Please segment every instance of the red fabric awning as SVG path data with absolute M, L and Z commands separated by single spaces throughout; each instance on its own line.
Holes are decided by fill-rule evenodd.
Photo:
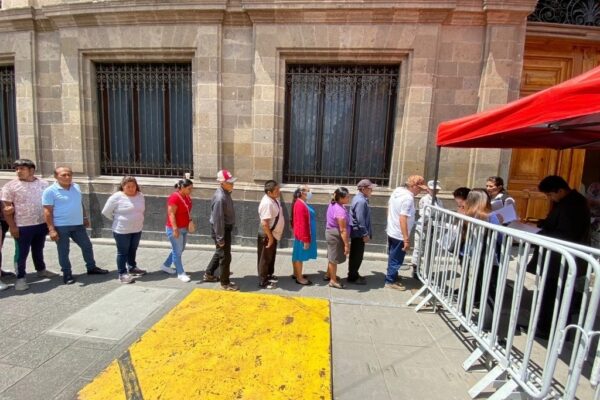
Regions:
M 557 149 L 574 148 L 600 149 L 600 66 L 568 81 L 510 103 L 498 108 L 442 123 L 438 126 L 437 145 L 444 147 L 500 148 L 553 148 Z

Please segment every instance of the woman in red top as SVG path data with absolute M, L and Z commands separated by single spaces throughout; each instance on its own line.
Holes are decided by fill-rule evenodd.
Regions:
M 169 274 L 177 274 L 179 279 L 184 282 L 189 282 L 190 278 L 185 272 L 183 266 L 181 257 L 186 245 L 186 241 L 188 232 L 188 226 L 191 220 L 192 201 L 190 196 L 193 188 L 193 182 L 188 179 L 181 179 L 174 185 L 177 190 L 168 197 L 167 204 L 166 233 L 171 243 L 172 250 L 160 269 Z M 170 265 L 175 264 L 175 271 Z
M 292 259 L 294 274 L 294 280 L 301 285 L 309 285 L 313 283 L 302 274 L 304 260 L 317 259 L 316 226 L 316 215 L 314 210 L 307 202 L 312 198 L 312 193 L 307 185 L 302 185 L 295 190 L 292 206 L 291 224 L 293 228 L 294 236 L 294 241 Z

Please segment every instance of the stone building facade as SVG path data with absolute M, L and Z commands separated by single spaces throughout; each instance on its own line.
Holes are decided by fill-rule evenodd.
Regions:
M 253 245 L 258 224 L 256 207 L 263 194 L 261 185 L 270 178 L 282 182 L 286 213 L 297 181 L 285 177 L 288 154 L 303 151 L 286 145 L 287 114 L 286 75 L 289 65 L 390 65 L 398 68 L 391 122 L 387 175 L 373 197 L 375 237 L 371 250 L 385 251 L 385 226 L 386 206 L 389 193 L 413 173 L 433 179 L 436 128 L 439 122 L 480 111 L 518 98 L 527 20 L 536 5 L 535 0 L 363 0 L 341 1 L 317 0 L 104 0 L 3 0 L 0 12 L 0 66 L 10 66 L 14 72 L 17 140 L 20 157 L 35 160 L 43 177 L 51 177 L 55 165 L 70 165 L 85 192 L 93 215 L 93 236 L 110 236 L 109 225 L 98 213 L 108 195 L 113 192 L 123 173 L 103 173 L 102 130 L 109 120 L 101 116 L 102 101 L 98 94 L 98 65 L 105 63 L 184 63 L 191 66 L 191 170 L 195 184 L 193 213 L 200 229 L 191 241 L 209 243 L 208 212 L 217 170 L 226 168 L 239 178 L 234 193 L 238 213 L 237 244 Z M 443 151 L 440 179 L 445 189 L 482 185 L 488 175 L 506 175 L 510 159 L 510 151 L 469 149 Z M 145 174 L 139 180 L 149 204 L 144 238 L 163 238 L 164 202 L 176 179 L 171 176 Z M 332 183 L 312 183 L 318 213 L 323 219 L 330 194 L 338 184 Z M 13 178 L 14 171 L 0 171 L 0 182 Z

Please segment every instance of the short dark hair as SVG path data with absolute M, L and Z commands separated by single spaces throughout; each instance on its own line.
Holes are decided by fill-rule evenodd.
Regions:
M 141 191 L 139 186 L 135 177 L 131 176 L 125 176 L 121 181 L 119 187 L 119 191 L 123 191 L 124 190 L 124 186 L 129 183 L 134 183 L 136 187 L 136 192 L 140 192 Z
M 489 182 L 493 182 L 495 186 L 500 187 L 500 186 L 504 188 L 504 182 L 502 178 L 498 176 L 491 176 L 486 180 Z
M 19 167 L 24 167 L 36 169 L 35 163 L 31 160 L 27 159 L 18 159 L 13 162 L 13 169 L 15 169 Z
M 554 175 L 550 175 L 541 180 L 538 186 L 538 190 L 543 193 L 555 193 L 562 189 L 566 190 L 570 190 L 569 184 L 565 181 L 562 177 Z
M 267 193 L 273 192 L 274 189 L 280 185 L 274 180 L 267 180 L 264 185 L 264 192 Z
M 454 198 L 458 198 L 464 200 L 466 200 L 470 191 L 472 190 L 467 187 L 460 187 L 455 190 L 454 189 L 453 196 Z

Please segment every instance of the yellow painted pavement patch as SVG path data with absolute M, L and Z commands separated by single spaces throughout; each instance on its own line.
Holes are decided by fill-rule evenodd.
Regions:
M 106 400 L 129 399 L 303 399 L 331 399 L 330 305 L 327 300 L 196 289 L 130 347 L 128 352 L 113 362 L 87 386 L 79 392 L 79 398 L 87 400 L 98 399 Z

